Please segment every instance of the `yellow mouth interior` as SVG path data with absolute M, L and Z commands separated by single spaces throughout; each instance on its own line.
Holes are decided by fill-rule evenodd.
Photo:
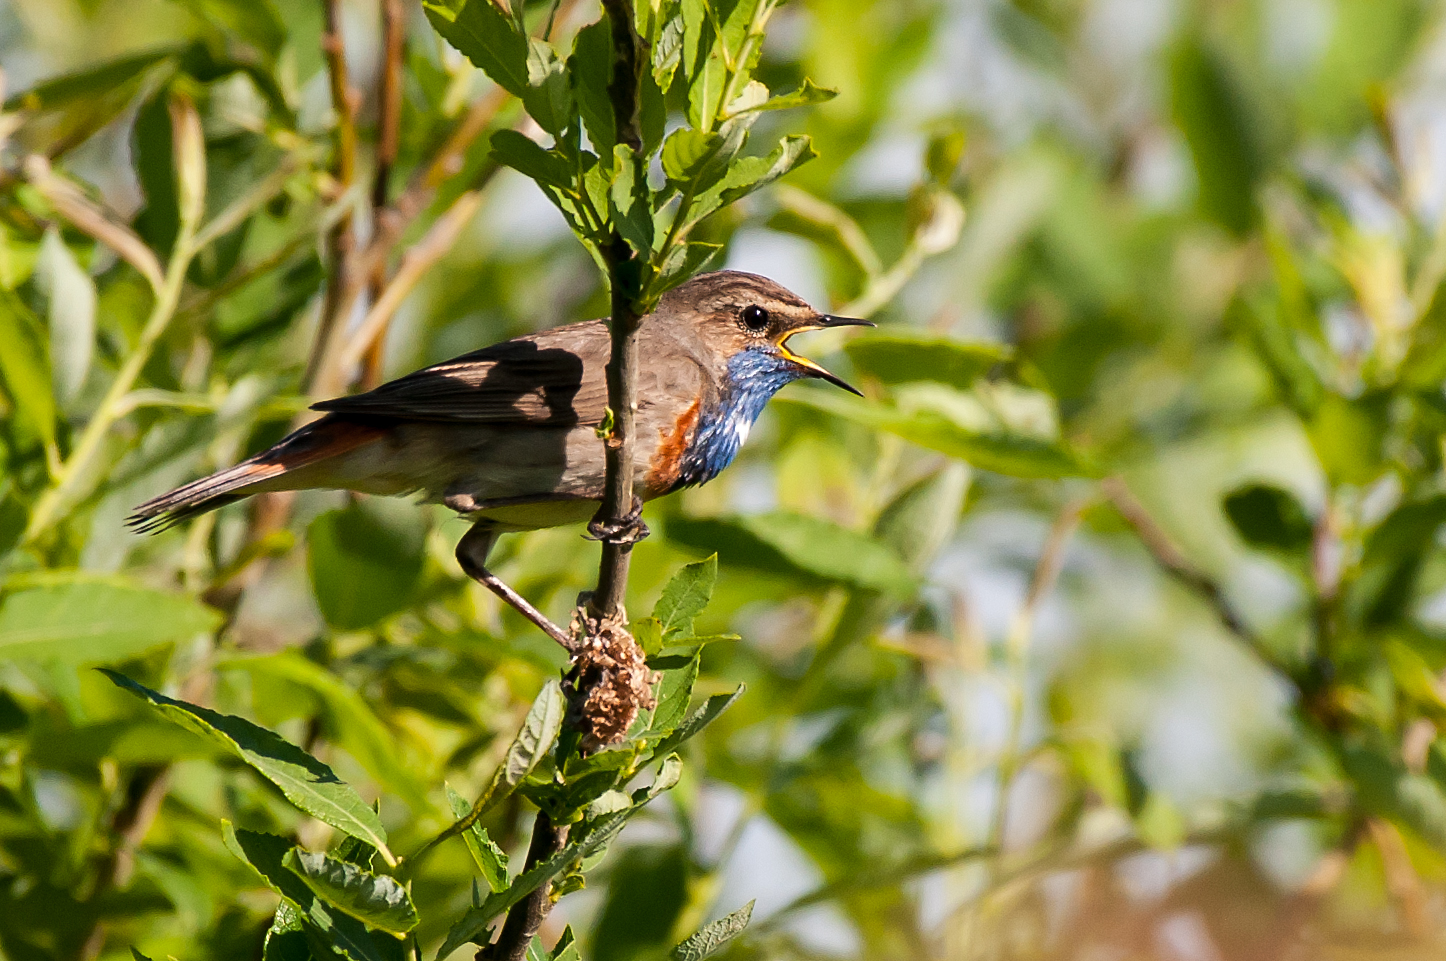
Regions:
M 777 344 L 778 349 L 784 358 L 810 370 L 824 374 L 829 374 L 827 370 L 814 362 L 791 351 L 787 346 L 787 341 L 796 334 L 814 330 L 824 329 L 822 325 L 817 325 L 792 329 L 783 335 Z

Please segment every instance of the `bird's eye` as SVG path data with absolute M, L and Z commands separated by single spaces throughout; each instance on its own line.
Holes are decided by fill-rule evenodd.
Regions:
M 744 308 L 741 314 L 742 323 L 749 331 L 758 332 L 764 330 L 768 325 L 770 319 L 768 310 L 758 305 L 751 305 Z

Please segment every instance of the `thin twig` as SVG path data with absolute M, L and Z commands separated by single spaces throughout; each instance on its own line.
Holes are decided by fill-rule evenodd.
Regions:
M 90 199 L 72 182 L 53 172 L 49 163 L 42 155 L 30 155 L 24 162 L 25 178 L 50 204 L 60 216 L 80 230 L 111 249 L 140 273 L 155 291 L 159 291 L 164 282 L 164 273 L 155 255 L 137 235 L 117 217 Z
M 336 123 L 334 174 L 339 199 L 348 197 L 355 181 L 357 142 L 355 115 L 357 98 L 349 83 L 341 25 L 341 0 L 323 0 L 325 31 L 321 43 L 328 66 L 331 98 Z M 352 301 L 343 295 L 354 267 L 355 241 L 352 216 L 348 213 L 339 219 L 329 232 L 326 239 L 327 284 L 306 378 L 309 384 L 315 377 L 335 328 L 344 325 L 344 317 L 350 313 Z
M 988 843 L 1002 850 L 1004 846 L 1009 792 L 1022 763 L 1019 752 L 1023 728 L 1025 678 L 1028 648 L 1038 608 L 1044 597 L 1053 589 L 1063 565 L 1066 546 L 1079 525 L 1082 513 L 1089 504 L 1089 500 L 1076 500 L 1066 505 L 1056 517 L 1037 562 L 1025 599 L 1015 615 L 1006 642 L 1006 657 L 1010 675 L 1009 705 L 1010 717 L 1006 744 L 998 762 L 997 794 Z
M 392 170 L 397 158 L 401 120 L 403 57 L 405 42 L 405 13 L 402 0 L 382 0 L 381 5 L 384 58 L 378 77 L 378 135 L 376 149 L 376 167 L 372 184 L 371 203 L 374 231 L 389 201 Z M 377 337 L 367 354 L 362 380 L 365 388 L 377 386 L 381 379 L 383 352 L 383 338 Z M 368 281 L 369 301 L 374 305 L 380 300 L 387 283 L 386 262 L 379 259 L 369 272 Z
M 1129 490 L 1122 479 L 1112 476 L 1101 482 L 1101 488 L 1123 519 L 1129 524 L 1158 565 L 1179 583 L 1197 595 L 1210 606 L 1222 624 L 1258 658 L 1294 684 L 1295 680 L 1286 666 L 1249 627 L 1241 616 L 1228 601 L 1220 585 L 1185 558 L 1167 534 Z
M 447 254 L 481 205 L 481 191 L 473 190 L 462 194 L 432 226 L 426 235 L 405 253 L 396 274 L 386 286 L 354 332 L 335 330 L 333 336 L 341 341 L 335 348 L 327 351 L 332 358 L 314 386 L 315 392 L 329 394 L 343 391 L 350 372 L 380 340 L 397 309 L 428 270 Z

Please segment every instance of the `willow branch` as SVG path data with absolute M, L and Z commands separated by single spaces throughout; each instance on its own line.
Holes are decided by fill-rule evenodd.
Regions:
M 613 417 L 612 430 L 606 441 L 606 474 L 604 495 L 597 519 L 600 530 L 619 532 L 636 528 L 633 517 L 634 436 L 637 401 L 637 330 L 641 319 L 637 302 L 641 258 L 614 229 L 605 254 L 609 269 L 611 292 L 611 355 L 607 370 L 608 405 Z M 611 25 L 614 55 L 613 70 L 608 89 L 616 124 L 616 142 L 631 147 L 632 161 L 641 168 L 641 129 L 639 115 L 639 40 L 635 32 L 631 0 L 604 0 L 603 5 Z M 621 614 L 626 592 L 632 537 L 604 536 L 598 583 L 590 605 L 603 618 Z

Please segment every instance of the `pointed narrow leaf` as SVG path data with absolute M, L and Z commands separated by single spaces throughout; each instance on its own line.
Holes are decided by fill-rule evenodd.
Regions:
M 695 653 L 682 668 L 665 671 L 658 696 L 658 704 L 649 727 L 649 734 L 669 735 L 684 718 L 700 669 L 700 654 Z
M 339 779 L 329 767 L 277 735 L 242 718 L 222 714 L 162 695 L 116 672 L 101 669 L 115 684 L 146 701 L 168 719 L 217 742 L 238 756 L 279 788 L 288 799 L 300 809 L 346 834 L 368 842 L 378 849 L 390 864 L 395 861 L 386 845 L 386 833 L 376 812 L 347 784 Z
M 47 295 L 52 368 L 57 399 L 62 405 L 70 403 L 79 394 L 90 368 L 94 345 L 97 298 L 95 284 L 89 275 L 78 263 L 56 228 L 52 227 L 46 231 L 36 269 L 36 278 Z
M 785 109 L 822 103 L 833 99 L 839 95 L 836 89 L 818 87 L 806 77 L 802 86 L 791 92 L 770 98 L 755 106 L 744 108 L 745 110 L 766 111 Z
M 716 952 L 728 942 L 743 932 L 749 923 L 755 901 L 750 901 L 742 908 L 706 926 L 674 948 L 671 954 L 674 961 L 701 961 Z
M 500 163 L 513 168 L 541 184 L 547 184 L 571 193 L 574 188 L 572 168 L 561 155 L 545 148 L 517 131 L 503 130 L 493 134 L 491 141 L 493 157 Z
M 289 840 L 269 834 L 234 828 L 230 821 L 222 820 L 223 842 L 233 854 L 256 870 L 270 888 L 294 905 L 303 920 L 318 930 L 336 951 L 352 961 L 384 961 L 363 923 L 333 908 L 315 896 L 303 881 L 283 864 L 285 857 L 294 847 Z
M 605 17 L 579 31 L 575 39 L 573 53 L 568 62 L 568 69 L 578 110 L 594 150 L 606 160 L 611 157 L 616 140 L 616 127 L 608 86 L 611 78 L 612 60 L 611 25 Z
M 10 404 L 9 414 L 15 442 L 24 448 L 37 444 L 48 446 L 55 443 L 56 419 L 56 403 L 52 385 L 49 352 L 39 321 L 19 297 L 9 290 L 0 291 L 0 342 L 6 346 L 0 353 L 0 385 Z
M 726 711 L 746 690 L 746 685 L 741 684 L 733 694 L 721 694 L 712 696 L 658 745 L 654 752 L 654 756 L 669 754 L 683 743 L 698 734 Z
M 527 38 L 518 33 L 512 21 L 490 0 L 466 0 L 457 11 L 443 3 L 423 3 L 426 15 L 438 33 L 500 86 L 515 96 L 522 97 L 528 90 L 528 67 L 529 45 Z
M 505 891 L 509 883 L 508 868 L 509 857 L 491 839 L 487 831 L 475 822 L 462 836 L 485 881 L 493 892 Z M 445 790 L 454 816 L 460 819 L 468 815 L 471 807 L 465 799 L 448 785 Z
M 293 848 L 283 856 L 282 864 L 298 877 L 313 893 L 341 911 L 373 927 L 398 935 L 404 934 L 417 926 L 419 919 L 409 893 L 394 877 L 373 874 L 356 865 L 319 853 Z
M 654 608 L 652 616 L 660 621 L 665 639 L 679 634 L 692 635 L 694 619 L 705 610 L 711 598 L 717 579 L 717 555 L 713 554 L 705 560 L 684 566 L 668 583 Z
M 514 786 L 521 782 L 552 746 L 560 731 L 566 710 L 566 702 L 558 681 L 554 679 L 545 685 L 531 707 L 518 734 L 509 748 L 502 767 L 503 778 L 507 784 Z
M 0 660 L 28 660 L 70 665 L 84 665 L 120 661 L 168 643 L 185 640 L 216 628 L 221 616 L 190 597 L 102 581 L 78 581 L 43 585 L 10 594 L 0 606 Z

